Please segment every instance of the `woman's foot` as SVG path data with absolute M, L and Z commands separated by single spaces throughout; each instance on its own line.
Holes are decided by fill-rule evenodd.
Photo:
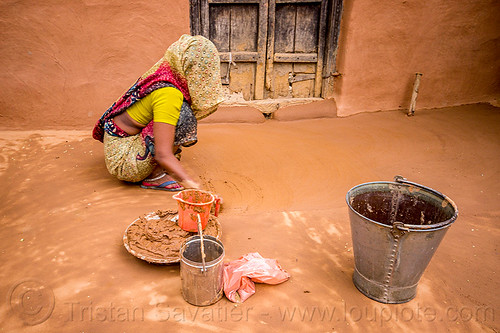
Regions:
M 141 188 L 150 189 L 154 189 L 174 192 L 183 190 L 184 188 L 178 183 L 169 175 L 167 173 L 163 173 L 157 176 L 145 179 L 142 181 Z

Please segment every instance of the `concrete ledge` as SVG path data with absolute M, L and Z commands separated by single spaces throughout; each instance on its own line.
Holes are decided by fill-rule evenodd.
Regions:
M 285 121 L 306 119 L 321 118 L 331 118 L 337 116 L 337 109 L 336 104 L 334 99 L 323 99 L 325 100 L 315 101 L 310 103 L 304 104 L 287 106 L 281 107 L 273 113 L 272 119 Z
M 218 110 L 214 113 L 206 118 L 201 120 L 200 123 L 261 123 L 266 120 L 262 112 L 255 108 L 248 106 L 220 106 Z

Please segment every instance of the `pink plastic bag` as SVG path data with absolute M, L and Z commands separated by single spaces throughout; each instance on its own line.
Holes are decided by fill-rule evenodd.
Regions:
M 247 254 L 238 259 L 225 264 L 224 269 L 224 291 L 227 298 L 233 302 L 239 303 L 243 302 L 255 293 L 255 286 L 254 282 L 270 284 L 275 285 L 286 281 L 291 276 L 284 270 L 283 270 L 276 260 L 263 258 L 258 252 Z

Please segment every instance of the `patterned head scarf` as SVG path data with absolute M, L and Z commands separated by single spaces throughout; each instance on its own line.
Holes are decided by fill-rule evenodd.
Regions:
M 196 118 L 200 120 L 215 112 L 219 104 L 224 100 L 220 75 L 220 59 L 215 45 L 205 37 L 201 36 L 182 35 L 180 39 L 172 44 L 167 50 L 164 56 L 151 68 L 137 80 L 135 84 L 106 111 L 97 122 L 93 130 L 93 137 L 102 142 L 104 133 L 104 125 L 106 121 L 123 112 L 133 104 L 153 91 L 169 84 L 176 86 L 190 105 Z M 152 134 L 152 121 L 142 132 L 143 136 Z
M 224 100 L 222 90 L 220 74 L 220 59 L 215 45 L 209 40 L 202 36 L 191 36 L 186 34 L 181 36 L 179 40 L 175 42 L 168 48 L 163 57 L 149 70 L 141 77 L 143 79 L 156 72 L 164 63 L 169 64 L 171 70 L 185 80 L 187 84 L 191 101 L 191 107 L 195 115 L 198 120 L 206 117 L 215 111 L 220 103 Z

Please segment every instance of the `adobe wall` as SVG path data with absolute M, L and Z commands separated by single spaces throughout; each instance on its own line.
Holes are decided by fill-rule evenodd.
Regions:
M 184 33 L 189 33 L 189 4 L 188 0 L 178 1 L 152 0 L 131 2 L 118 0 L 42 1 L 33 0 L 13 1 L 1 1 L 0 8 L 0 37 L 2 41 L 0 52 L 0 63 L 2 67 L 0 74 L 0 124 L 22 123 L 31 128 L 91 127 L 106 109 L 147 70 L 162 56 L 167 47 Z
M 95 0 L 63 1 L 7 0 L 0 3 L 0 37 L 2 41 L 0 52 L 0 127 L 51 128 L 91 127 L 97 119 L 136 79 L 161 57 L 166 48 L 181 35 L 189 32 L 189 1 L 149 0 L 132 4 L 117 0 L 99 1 Z M 337 106 L 337 114 L 343 116 L 366 111 L 389 110 L 408 108 L 415 71 L 424 73 L 416 108 L 429 108 L 490 101 L 498 97 L 500 84 L 500 58 L 498 50 L 500 31 L 496 18 L 500 16 L 500 3 L 493 1 L 402 1 L 398 3 L 375 2 L 367 0 L 345 1 L 337 61 L 341 77 L 336 79 L 334 96 Z
M 416 71 L 423 73 L 416 108 L 433 108 L 480 102 L 491 102 L 500 95 L 500 11 L 500 2 L 493 0 L 469 1 L 443 1 L 439 0 L 419 1 L 383 1 L 358 0 L 344 2 L 344 8 L 337 60 L 337 70 L 343 75 L 336 80 L 335 95 L 338 116 L 343 116 L 366 111 L 405 109 L 409 107 L 414 79 Z

